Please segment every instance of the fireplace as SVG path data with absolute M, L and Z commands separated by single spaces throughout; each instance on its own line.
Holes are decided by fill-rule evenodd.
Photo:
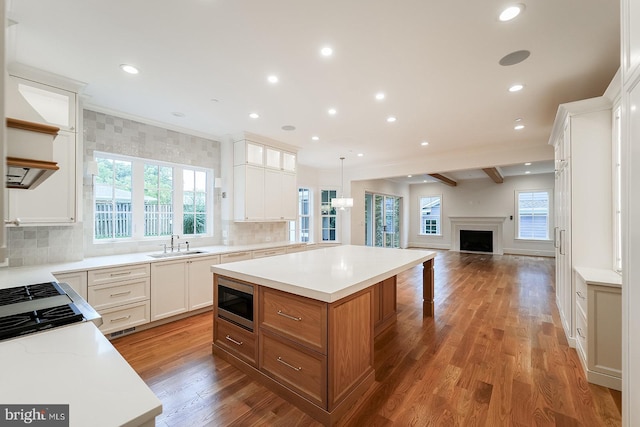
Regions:
M 460 251 L 484 252 L 493 253 L 493 232 L 489 230 L 460 230 L 460 234 L 459 238 L 460 242 Z
M 451 225 L 451 237 L 452 235 L 451 248 L 452 251 L 464 251 L 483 252 L 501 255 L 503 254 L 503 225 L 506 217 L 454 217 L 449 217 Z M 482 245 L 484 249 L 470 249 L 462 245 L 461 238 L 462 231 L 471 231 L 470 236 L 475 234 L 472 238 L 474 244 L 480 244 L 474 241 L 480 239 L 480 234 L 484 240 L 490 235 L 491 242 L 490 249 L 485 241 Z M 478 234 L 472 232 L 486 232 Z

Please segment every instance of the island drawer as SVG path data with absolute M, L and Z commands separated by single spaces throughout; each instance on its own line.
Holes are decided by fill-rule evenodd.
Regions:
M 150 276 L 150 264 L 139 264 L 137 265 L 132 265 L 128 266 L 107 268 L 92 270 L 88 270 L 88 285 L 89 287 L 101 284 L 133 279 L 137 278 Z
M 150 280 L 148 277 L 137 280 L 132 280 L 107 284 L 92 286 L 88 288 L 88 301 L 94 309 L 99 311 L 109 308 L 150 299 Z
M 255 334 L 240 327 L 218 318 L 215 323 L 214 340 L 218 346 L 222 347 L 226 350 L 253 366 L 257 368 L 256 359 L 256 352 L 257 350 Z
M 576 289 L 576 301 L 577 305 L 582 311 L 584 316 L 586 317 L 588 310 L 588 292 L 587 285 L 583 278 L 578 274 L 574 273 Z
M 150 322 L 150 304 L 149 300 L 118 307 L 107 309 L 100 312 L 104 323 L 98 328 L 105 334 L 123 330 L 132 327 Z
M 323 408 L 327 409 L 327 377 L 326 372 L 327 360 L 325 356 L 289 342 L 265 331 L 261 331 L 260 340 L 260 368 L 267 375 L 288 388 L 293 390 Z
M 259 310 L 260 328 L 266 328 L 278 334 L 325 354 L 327 349 L 327 303 L 263 287 L 260 287 L 260 303 L 261 309 Z

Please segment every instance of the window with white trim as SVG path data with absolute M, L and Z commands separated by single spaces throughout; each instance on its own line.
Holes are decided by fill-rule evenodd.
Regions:
M 292 242 L 309 242 L 311 239 L 311 190 L 307 188 L 298 188 L 298 217 L 297 221 L 289 221 L 289 240 Z
M 528 190 L 524 191 L 516 191 L 516 204 L 517 216 L 516 214 L 517 239 L 536 240 L 549 240 L 550 232 L 551 190 Z
M 209 169 L 99 152 L 95 152 L 94 156 L 99 169 L 94 182 L 94 241 L 140 240 L 149 239 L 176 234 L 182 236 L 211 236 L 213 228 L 213 170 Z
M 420 235 L 441 235 L 441 217 L 442 197 L 438 194 L 433 196 L 421 196 L 419 201 Z
M 336 225 L 337 223 L 337 209 L 331 206 L 331 198 L 337 198 L 337 190 L 321 190 L 321 211 L 322 233 L 322 242 L 333 242 L 337 241 Z

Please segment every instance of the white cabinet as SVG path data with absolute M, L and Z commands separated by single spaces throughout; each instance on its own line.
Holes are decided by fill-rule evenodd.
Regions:
M 187 279 L 187 267 L 186 260 L 173 260 L 171 261 L 158 262 L 151 264 L 151 320 L 154 321 L 180 314 L 188 311 L 189 307 Z
M 150 263 L 127 266 L 111 267 L 92 270 L 87 271 L 87 300 L 103 318 L 103 324 L 98 328 L 105 334 L 122 331 L 140 325 L 150 323 Z
M 194 258 L 187 261 L 188 272 L 189 310 L 195 310 L 213 305 L 213 274 L 211 273 L 210 266 L 220 263 L 220 256 L 215 256 Z
M 53 142 L 53 159 L 58 165 L 59 169 L 37 187 L 31 190 L 8 189 L 8 213 L 4 216 L 11 221 L 19 219 L 21 225 L 59 225 L 72 224 L 77 221 L 76 214 L 76 177 L 77 173 L 76 164 L 76 137 L 72 132 L 60 131 Z
M 83 299 L 87 300 L 87 286 L 88 282 L 87 275 L 87 271 L 79 271 L 81 272 L 65 273 L 53 273 L 55 278 L 59 282 L 63 282 L 69 284 Z
M 555 209 L 556 283 L 556 300 L 567 338 L 572 347 L 576 345 L 576 289 L 573 267 L 579 264 L 595 268 L 610 268 L 613 252 L 611 234 L 612 227 L 611 192 L 612 174 L 611 170 L 612 108 L 610 101 L 605 96 L 561 105 L 558 110 L 550 141 L 554 146 L 556 158 Z
M 281 255 L 286 253 L 286 248 L 284 247 L 280 247 L 282 248 L 273 248 L 260 250 L 256 250 L 252 252 L 252 259 L 268 257 L 272 256 Z
M 261 144 L 244 139 L 234 142 L 234 221 L 278 221 L 295 220 L 297 216 L 297 207 L 296 154 L 271 145 Z
M 589 382 L 621 391 L 622 365 L 622 325 L 620 276 L 612 271 L 583 268 L 576 268 L 577 324 L 577 343 L 576 347 Z
M 222 254 L 220 257 L 220 263 L 226 263 L 246 260 L 251 259 L 252 259 L 252 252 L 248 251 L 242 251 L 240 252 L 235 252 Z
M 152 263 L 151 268 L 151 320 L 155 321 L 190 311 L 213 306 L 213 276 L 210 269 L 211 265 L 220 263 L 220 255 L 197 257 Z
M 35 189 L 29 190 L 8 189 L 7 205 L 5 209 L 5 219 L 12 221 L 19 220 L 21 225 L 64 225 L 76 223 L 79 210 L 78 202 L 79 174 L 77 152 L 77 93 L 54 86 L 39 83 L 11 75 L 10 82 L 18 86 L 18 91 L 27 101 L 44 119 L 45 123 L 61 128 L 53 143 L 53 159 L 58 165 L 59 169 Z

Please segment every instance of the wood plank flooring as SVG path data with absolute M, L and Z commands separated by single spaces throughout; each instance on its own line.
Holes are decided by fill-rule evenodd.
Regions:
M 423 318 L 421 296 L 422 270 L 419 266 L 398 276 L 398 322 L 380 335 L 375 342 L 376 382 L 338 424 L 346 426 L 621 426 L 620 393 L 587 382 L 576 352 L 567 343 L 554 302 L 554 259 L 507 255 L 499 256 L 438 251 L 435 263 L 435 318 Z M 212 314 L 207 313 L 113 340 L 114 345 L 163 402 L 163 414 L 157 418 L 157 426 L 319 426 L 316 421 L 211 353 Z

